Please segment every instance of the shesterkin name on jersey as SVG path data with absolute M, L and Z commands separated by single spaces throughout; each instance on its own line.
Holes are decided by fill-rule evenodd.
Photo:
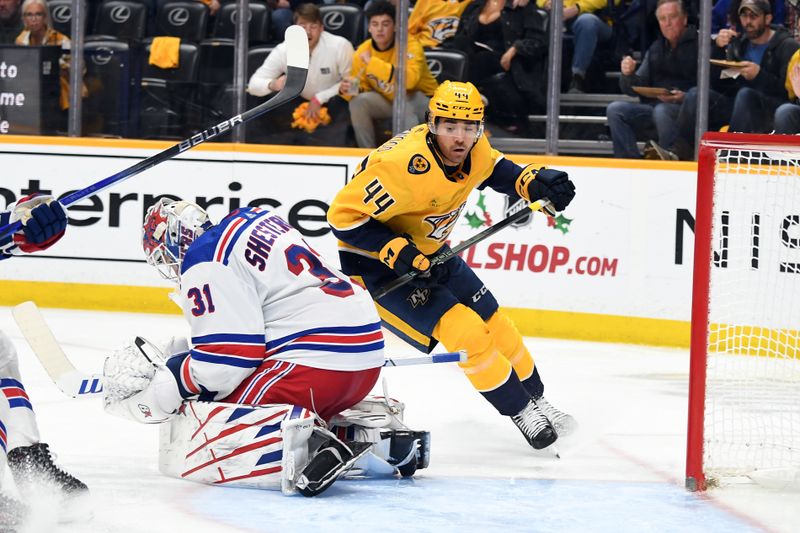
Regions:
M 244 255 L 247 262 L 260 271 L 264 270 L 269 253 L 276 238 L 292 229 L 290 225 L 276 214 L 262 208 L 241 208 L 232 212 L 218 224 L 202 235 L 193 243 L 182 263 L 181 268 L 182 274 L 198 263 L 210 261 L 220 262 L 227 265 L 236 242 L 248 231 L 247 244 Z

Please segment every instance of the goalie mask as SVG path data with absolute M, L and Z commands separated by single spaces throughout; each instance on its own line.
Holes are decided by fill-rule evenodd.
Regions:
M 178 283 L 180 279 L 180 266 L 187 250 L 197 237 L 201 235 L 212 226 L 206 212 L 196 204 L 186 201 L 176 201 L 169 199 L 161 199 L 149 208 L 145 217 L 142 236 L 142 244 L 146 257 L 147 263 L 155 267 L 164 278 Z

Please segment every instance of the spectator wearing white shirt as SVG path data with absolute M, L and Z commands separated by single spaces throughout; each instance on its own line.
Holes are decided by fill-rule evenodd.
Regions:
M 310 55 L 308 75 L 301 97 L 308 102 L 306 117 L 310 119 L 318 118 L 322 107 L 326 107 L 332 123 L 325 126 L 321 125 L 310 135 L 299 129 L 292 129 L 293 113 L 299 102 L 282 106 L 266 115 L 258 123 L 257 131 L 248 130 L 248 139 L 269 143 L 312 145 L 341 145 L 346 135 L 349 117 L 348 104 L 338 95 L 341 80 L 350 74 L 353 55 L 353 47 L 349 40 L 324 31 L 321 13 L 315 4 L 301 4 L 295 11 L 295 24 L 302 26 L 308 35 Z M 253 96 L 268 96 L 281 90 L 285 84 L 287 68 L 286 42 L 282 42 L 274 49 L 251 77 L 246 91 Z

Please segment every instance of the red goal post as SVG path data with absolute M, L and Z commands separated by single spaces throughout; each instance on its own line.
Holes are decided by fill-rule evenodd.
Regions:
M 686 487 L 690 490 L 702 490 L 730 479 L 762 481 L 800 482 L 800 265 L 800 136 L 707 133 L 700 142 L 696 211 L 686 475 Z

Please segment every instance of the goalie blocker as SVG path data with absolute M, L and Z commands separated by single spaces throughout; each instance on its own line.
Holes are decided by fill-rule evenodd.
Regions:
M 287 404 L 253 406 L 199 401 L 185 401 L 177 414 L 160 426 L 159 469 L 165 475 L 213 485 L 278 490 L 288 495 L 297 491 L 306 496 L 314 496 L 324 491 L 342 476 L 411 475 L 419 468 L 426 468 L 429 462 L 429 432 L 408 430 L 402 422 L 404 405 L 398 401 L 376 397 L 367 397 L 357 405 L 334 418 L 329 429 L 320 426 L 314 413 L 301 407 Z

